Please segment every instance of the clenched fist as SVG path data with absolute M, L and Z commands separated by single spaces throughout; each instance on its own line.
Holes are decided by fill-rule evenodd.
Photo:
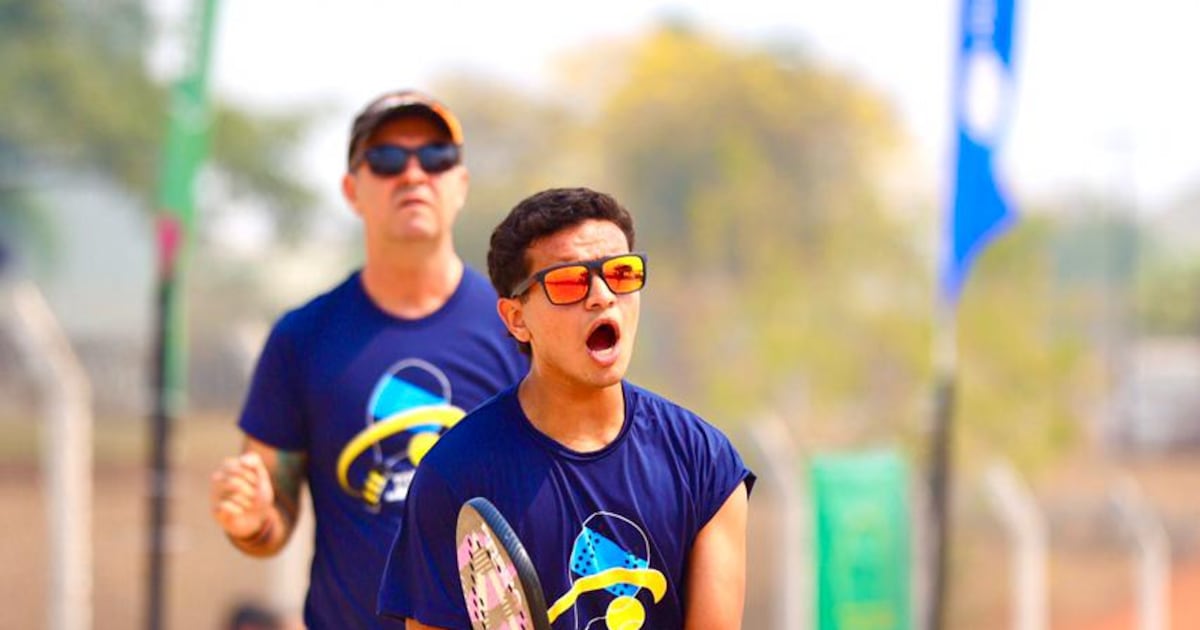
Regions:
M 260 455 L 255 452 L 248 452 L 235 457 L 226 458 L 218 469 L 212 474 L 210 499 L 214 518 L 231 538 L 242 540 L 250 539 L 266 531 L 275 499 L 275 494 L 269 473 Z

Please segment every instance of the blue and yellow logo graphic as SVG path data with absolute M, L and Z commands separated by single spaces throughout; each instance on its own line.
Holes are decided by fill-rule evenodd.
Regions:
M 607 630 L 639 630 L 644 625 L 646 617 L 645 602 L 639 596 L 643 593 L 649 593 L 652 603 L 658 603 L 666 593 L 667 583 L 665 576 L 658 570 L 650 568 L 649 543 L 644 531 L 627 518 L 607 512 L 599 512 L 589 517 L 584 523 L 574 543 L 569 564 L 573 579 L 571 588 L 550 607 L 548 615 L 552 622 L 568 610 L 575 608 L 576 628 L 592 628 L 595 623 L 602 622 Z M 578 604 L 582 596 L 590 599 L 596 596 L 587 594 L 598 594 L 608 600 L 603 616 L 587 619 L 580 625 Z M 595 609 L 604 603 L 592 601 L 588 607 Z M 632 550 L 626 549 L 617 539 L 624 540 L 625 544 L 636 548 Z
M 405 359 L 392 366 L 378 381 L 367 404 L 365 428 L 346 444 L 338 458 L 337 473 L 339 485 L 347 494 L 361 499 L 371 511 L 378 512 L 382 504 L 403 501 L 416 466 L 441 435 L 465 415 L 463 410 L 451 404 L 452 393 L 449 381 L 443 372 L 431 363 L 418 359 Z M 356 484 L 351 481 L 356 472 L 361 481 Z M 369 452 L 369 459 L 361 457 Z M 367 471 L 360 472 L 364 464 Z

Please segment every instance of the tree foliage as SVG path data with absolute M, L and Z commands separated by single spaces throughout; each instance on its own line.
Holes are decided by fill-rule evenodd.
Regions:
M 960 436 L 961 457 L 967 462 L 985 462 L 999 453 L 1027 467 L 1045 465 L 1077 441 L 1085 421 L 1095 416 L 1104 373 L 1094 335 L 1097 313 L 1093 307 L 1094 285 L 1066 282 L 1057 274 L 1054 243 L 1070 226 L 1032 211 L 985 252 L 962 296 L 959 317 L 959 391 L 958 412 L 967 429 Z
M 457 245 L 465 259 L 480 268 L 485 268 L 485 258 L 491 232 L 518 200 L 537 190 L 571 180 L 575 173 L 572 168 L 571 136 L 579 129 L 579 122 L 560 105 L 534 98 L 513 86 L 473 74 L 457 74 L 437 80 L 431 91 L 452 107 L 464 126 L 466 141 L 464 159 L 471 173 L 470 193 L 462 216 L 457 223 Z
M 1136 281 L 1137 324 L 1139 332 L 1149 335 L 1172 336 L 1194 336 L 1200 334 L 1200 221 L 1197 209 L 1200 205 L 1200 190 L 1181 197 L 1179 202 L 1147 221 L 1140 238 L 1144 245 L 1138 251 Z
M 114 0 L 97 5 L 51 0 L 0 0 L 0 98 L 5 104 L 5 116 L 0 119 L 0 160 L 28 174 L 47 164 L 93 170 L 116 181 L 145 202 L 144 208 L 153 209 L 166 121 L 168 89 L 149 74 L 145 60 L 153 35 L 152 24 L 139 0 Z M 295 220 L 309 210 L 316 196 L 290 167 L 311 116 L 305 113 L 276 116 L 253 115 L 220 102 L 215 107 L 214 140 L 211 144 L 211 164 L 231 182 L 230 193 L 256 200 L 286 220 Z
M 888 104 L 870 89 L 789 47 L 761 47 L 723 40 L 675 22 L 628 41 L 595 42 L 563 61 L 565 71 L 550 99 L 465 79 L 442 91 L 462 114 L 468 132 L 474 210 L 463 217 L 476 237 L 461 242 L 467 255 L 486 248 L 486 233 L 517 199 L 544 186 L 586 185 L 614 193 L 636 216 L 639 248 L 649 251 L 651 266 L 633 377 L 684 402 L 719 424 L 734 425 L 768 412 L 781 413 L 813 446 L 900 439 L 920 450 L 931 410 L 934 283 L 933 241 L 940 209 L 930 200 L 887 186 L 907 154 Z M 1068 323 L 1076 297 L 1054 285 L 1051 227 L 1026 220 L 984 255 L 962 303 L 959 436 L 968 452 L 998 451 L 1024 462 L 1041 462 L 1071 443 L 1097 382 L 1087 339 Z
M 644 372 L 717 418 L 742 419 L 763 409 L 784 407 L 799 425 L 828 426 L 834 419 L 860 437 L 883 434 L 911 420 L 919 402 L 929 335 L 927 270 L 912 219 L 888 206 L 879 171 L 893 156 L 898 136 L 887 105 L 868 89 L 796 53 L 728 43 L 676 24 L 660 29 L 626 49 L 627 71 L 597 111 L 591 150 L 603 155 L 601 179 L 632 209 L 638 221 L 639 245 L 650 251 L 654 268 L 641 343 Z
M 762 46 L 724 40 L 675 21 L 627 41 L 595 42 L 562 61 L 567 72 L 547 97 L 473 75 L 448 75 L 431 86 L 465 121 L 473 189 L 458 229 L 460 247 L 468 261 L 481 266 L 491 229 L 518 199 L 548 186 L 585 185 L 615 193 L 636 215 L 639 243 L 652 260 L 633 377 L 690 405 L 720 425 L 737 424 L 771 410 L 789 419 L 812 444 L 904 439 L 917 446 L 928 420 L 932 391 L 934 236 L 940 212 L 934 201 L 888 187 L 907 151 L 888 103 L 866 86 L 809 58 L 798 47 Z M 27 162 L 48 158 L 93 165 L 150 200 L 156 175 L 166 90 L 147 77 L 142 60 L 148 30 L 139 4 L 130 1 L 102 14 L 76 5 L 0 0 L 5 58 L 0 85 L 15 114 L 0 122 L 0 149 Z M 1067 443 L 1097 384 L 1088 338 L 1078 335 L 1076 297 L 1056 283 L 1053 226 L 1026 219 L 984 254 L 963 298 L 960 314 L 960 437 L 970 450 L 1000 449 L 1036 461 Z M 286 166 L 304 130 L 304 114 L 266 118 L 221 106 L 213 141 L 213 164 L 225 195 L 256 198 L 286 217 L 306 207 L 309 193 Z
M 1170 336 L 1195 335 L 1200 334 L 1200 256 L 1156 256 L 1147 261 L 1146 268 L 1142 271 L 1137 293 L 1138 320 L 1140 329 L 1143 333 Z

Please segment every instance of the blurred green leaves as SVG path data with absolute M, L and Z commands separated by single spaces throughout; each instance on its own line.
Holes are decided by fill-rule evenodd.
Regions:
M 1200 335 L 1200 256 L 1185 257 L 1175 256 L 1157 256 L 1149 260 L 1138 288 L 1138 319 L 1145 332 L 1167 336 Z
M 28 173 L 46 165 L 95 171 L 121 184 L 152 209 L 159 172 L 169 90 L 149 74 L 145 59 L 151 43 L 151 24 L 139 0 L 112 0 L 96 6 L 50 0 L 0 0 L 0 96 L 7 114 L 0 119 L 0 159 Z M 228 192 L 257 201 L 289 225 L 302 221 L 316 197 L 296 169 L 296 154 L 312 116 L 302 112 L 280 116 L 254 115 L 229 105 L 217 104 L 210 165 L 233 182 Z
M 730 427 L 769 411 L 784 416 L 814 447 L 899 440 L 920 449 L 931 410 L 935 239 L 941 215 L 934 182 L 908 181 L 910 156 L 889 104 L 868 86 L 805 55 L 802 46 L 728 41 L 675 20 L 631 39 L 593 42 L 560 59 L 562 74 L 548 92 L 535 94 L 496 79 L 450 72 L 427 87 L 454 108 L 465 124 L 472 189 L 456 235 L 464 258 L 482 268 L 491 229 L 518 200 L 545 187 L 584 185 L 614 193 L 637 217 L 639 248 L 649 250 L 652 265 L 632 378 L 689 405 L 717 424 Z M 971 455 L 996 450 L 1025 463 L 1043 462 L 1073 442 L 1102 387 L 1096 338 L 1089 336 L 1101 309 L 1092 291 L 1062 274 L 1063 252 L 1090 251 L 1089 235 L 1066 238 L 1062 223 L 1024 211 L 1017 227 L 984 253 L 964 294 L 959 322 L 961 439 Z M 149 39 L 145 16 L 137 2 L 106 3 L 106 11 L 57 2 L 0 0 L 0 93 L 10 112 L 0 123 L 0 159 L 27 167 L 46 160 L 100 170 L 153 205 L 168 88 L 146 74 L 144 58 Z M 299 110 L 268 116 L 218 104 L 201 213 L 237 212 L 249 206 L 270 211 L 286 235 L 300 236 L 316 197 L 299 171 L 297 156 L 316 112 Z M 223 297 L 194 302 L 260 311 L 264 283 L 281 284 L 276 272 L 245 273 L 245 261 L 207 265 L 203 273 L 230 275 L 194 287 Z M 195 317 L 197 334 L 224 334 L 231 312 Z M 4 229 L 35 230 L 27 210 L 21 222 L 9 219 Z M 21 197 L 5 190 L 6 211 Z M 1183 321 L 1164 311 L 1162 321 Z M 1087 261 L 1073 268 L 1090 274 Z
M 639 248 L 649 251 L 652 269 L 643 307 L 632 378 L 691 406 L 716 424 L 731 428 L 767 412 L 782 415 L 813 448 L 899 441 L 920 452 L 931 412 L 935 237 L 942 212 L 932 194 L 936 184 L 903 181 L 908 153 L 889 105 L 874 90 L 803 55 L 802 47 L 729 42 L 675 21 L 630 40 L 595 42 L 562 59 L 562 76 L 546 98 L 458 75 L 436 88 L 464 119 L 472 178 L 471 208 L 460 223 L 460 245 L 469 260 L 481 261 L 491 229 L 518 199 L 547 186 L 586 185 L 614 193 L 636 216 Z M 1026 219 L 981 261 L 964 299 L 960 329 L 962 396 L 957 415 L 968 454 L 1001 453 L 1027 465 L 1044 462 L 1074 443 L 1100 385 L 1092 340 L 1081 335 L 1086 300 L 1055 285 L 1053 221 Z
M 919 406 L 928 336 L 927 265 L 920 250 L 924 219 L 889 213 L 880 170 L 896 146 L 898 131 L 885 103 L 872 91 L 797 54 L 736 46 L 686 29 L 664 28 L 630 48 L 628 76 L 601 108 L 596 136 L 606 158 L 604 175 L 637 217 L 641 244 L 654 254 L 654 295 L 648 295 L 651 328 L 642 342 L 650 347 L 650 374 L 671 375 L 672 387 L 719 422 L 745 418 L 772 407 L 809 429 L 839 427 L 857 438 L 894 436 L 896 428 L 912 424 Z

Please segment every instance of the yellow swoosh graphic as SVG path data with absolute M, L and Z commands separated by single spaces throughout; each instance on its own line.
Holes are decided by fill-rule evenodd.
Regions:
M 574 582 L 570 590 L 558 599 L 548 610 L 549 621 L 553 623 L 557 617 L 572 607 L 579 596 L 584 593 L 602 589 L 619 584 L 630 584 L 649 589 L 656 604 L 665 595 L 667 583 L 664 575 L 658 570 L 646 568 L 633 569 L 622 567 L 614 567 L 595 574 L 583 577 Z
M 466 414 L 463 410 L 452 405 L 431 405 L 412 409 L 394 415 L 383 421 L 374 423 L 355 436 L 343 449 L 337 463 L 337 478 L 342 489 L 352 496 L 362 496 L 359 491 L 351 487 L 348 478 L 349 467 L 359 455 L 376 443 L 413 426 L 429 424 L 437 424 L 447 427 L 453 426 Z

